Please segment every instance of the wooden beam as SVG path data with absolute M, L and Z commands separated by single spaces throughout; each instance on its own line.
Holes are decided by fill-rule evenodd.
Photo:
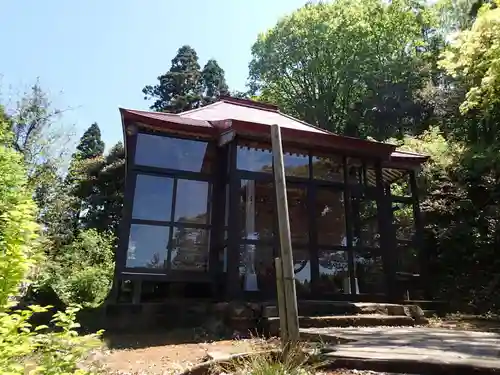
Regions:
M 275 260 L 276 280 L 277 284 L 277 295 L 278 309 L 280 321 L 280 329 L 281 345 L 283 350 L 287 349 L 285 348 L 288 341 L 288 329 L 286 309 L 286 300 L 284 292 L 283 278 L 282 265 L 282 261 L 280 257 L 276 257 Z
M 224 133 L 219 137 L 218 144 L 219 147 L 222 147 L 231 142 L 234 140 L 235 136 L 236 135 L 234 130 L 230 130 L 230 131 Z
M 288 347 L 293 346 L 299 339 L 298 311 L 297 304 L 295 278 L 293 263 L 293 258 L 291 242 L 290 227 L 286 189 L 284 162 L 280 127 L 276 124 L 271 126 L 271 135 L 273 155 L 273 170 L 275 179 L 276 197 L 279 231 L 282 265 L 284 290 L 288 332 L 287 343 Z

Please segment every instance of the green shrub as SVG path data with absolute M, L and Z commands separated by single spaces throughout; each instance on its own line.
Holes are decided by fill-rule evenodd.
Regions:
M 0 123 L 0 250 L 3 254 L 0 258 L 0 310 L 14 296 L 18 294 L 21 283 L 27 276 L 35 254 L 34 248 L 37 226 L 35 219 L 36 207 L 27 186 L 26 174 L 21 155 L 8 146 L 8 130 L 4 123 Z
M 40 374 L 51 375 L 68 374 L 83 375 L 92 373 L 91 365 L 83 368 L 82 363 L 91 349 L 98 348 L 101 344 L 99 337 L 101 332 L 92 335 L 80 336 L 76 330 L 80 325 L 76 322 L 76 313 L 79 307 L 70 307 L 64 312 L 57 312 L 53 317 L 52 322 L 57 328 L 51 331 L 47 326 L 34 327 L 28 322 L 34 313 L 47 312 L 46 308 L 30 305 L 29 309 L 18 311 L 11 311 L 0 313 L 0 367 L 3 371 L 2 374 L 21 375 L 28 373 L 33 375 Z
M 58 255 L 44 266 L 44 271 L 37 283 L 37 289 L 53 288 L 63 302 L 68 305 L 74 303 L 81 304 L 86 307 L 94 307 L 100 304 L 106 297 L 111 287 L 114 267 L 114 236 L 108 233 L 100 233 L 92 228 L 79 233 L 71 243 L 57 250 Z

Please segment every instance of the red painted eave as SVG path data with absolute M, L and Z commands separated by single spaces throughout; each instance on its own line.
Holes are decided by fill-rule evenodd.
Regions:
M 122 125 L 124 126 L 128 123 L 140 123 L 168 132 L 180 132 L 198 134 L 211 135 L 216 136 L 219 132 L 208 121 L 185 118 L 175 114 L 170 114 L 158 112 L 152 112 L 119 108 L 122 116 Z
M 347 137 L 336 135 L 332 133 L 325 133 L 311 132 L 283 127 L 281 127 L 281 131 L 283 142 L 291 143 L 311 149 L 317 147 L 334 151 L 337 150 L 351 151 L 355 153 L 371 155 L 388 158 L 391 153 L 395 151 L 396 146 L 378 142 L 368 141 L 356 138 Z M 270 125 L 233 120 L 231 120 L 231 127 L 237 134 L 244 137 L 258 138 L 265 140 L 270 141 Z

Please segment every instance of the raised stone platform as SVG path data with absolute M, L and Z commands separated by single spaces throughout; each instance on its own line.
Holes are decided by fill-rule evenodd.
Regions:
M 374 365 L 387 366 L 384 371 L 389 370 L 407 371 L 412 368 L 418 371 L 424 371 L 425 366 L 431 366 L 442 365 L 450 368 L 463 369 L 464 373 L 473 373 L 471 369 L 476 369 L 480 372 L 500 372 L 500 333 L 465 331 L 419 327 L 367 327 L 331 328 L 305 328 L 300 331 L 310 339 L 314 336 L 323 341 L 332 341 L 340 344 L 325 355 L 339 362 L 359 369 L 364 363 L 373 370 Z

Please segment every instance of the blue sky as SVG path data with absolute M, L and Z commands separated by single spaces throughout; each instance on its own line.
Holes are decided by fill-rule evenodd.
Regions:
M 42 86 L 49 94 L 56 108 L 73 108 L 64 114 L 63 122 L 75 125 L 78 138 L 93 121 L 99 122 L 107 148 L 122 138 L 118 106 L 147 110 L 149 103 L 143 99 L 141 90 L 147 84 L 156 84 L 156 77 L 169 69 L 171 61 L 180 45 L 189 44 L 197 50 L 201 66 L 210 58 L 215 58 L 226 72 L 226 78 L 231 89 L 244 90 L 250 58 L 250 49 L 258 34 L 273 26 L 279 18 L 304 4 L 306 0 L 214 0 L 210 1 L 196 0 L 171 1 L 167 0 L 106 0 L 66 1 L 62 0 L 30 1 L 0 0 L 2 15 L 0 34 L 3 54 L 0 63 L 2 101 L 8 101 L 9 96 L 25 89 L 39 77 Z

